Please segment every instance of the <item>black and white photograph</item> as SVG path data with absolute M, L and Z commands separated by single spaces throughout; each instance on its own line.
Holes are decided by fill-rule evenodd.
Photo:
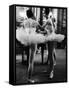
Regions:
M 67 8 L 65 7 L 42 6 L 24 5 L 15 5 L 14 11 L 11 12 L 11 14 L 13 13 L 16 15 L 12 16 L 14 19 L 14 26 L 13 24 L 14 32 L 13 30 L 14 35 L 12 34 L 12 38 L 14 36 L 14 38 L 13 38 L 11 43 L 16 43 L 12 45 L 14 50 L 11 49 L 13 53 L 13 57 L 12 60 L 15 56 L 14 62 L 10 61 L 13 65 L 9 67 L 12 68 L 12 66 L 14 66 L 13 69 L 15 69 L 11 72 L 15 72 L 14 75 L 11 75 L 13 73 L 10 73 L 10 78 L 11 77 L 13 76 L 15 84 L 19 85 L 22 84 L 22 85 L 29 84 L 33 84 L 54 83 L 67 82 Z M 11 28 L 11 24 L 10 22 L 10 26 Z M 11 54 L 10 57 L 12 56 Z

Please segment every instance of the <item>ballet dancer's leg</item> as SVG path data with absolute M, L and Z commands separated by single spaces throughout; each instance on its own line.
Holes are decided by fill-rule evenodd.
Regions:
M 29 61 L 28 74 L 28 78 L 30 79 L 32 75 L 34 65 L 34 61 L 33 61 L 35 53 L 35 45 L 33 43 L 30 47 L 29 51 L 30 55 Z
M 53 78 L 54 68 L 54 64 L 53 60 L 54 62 L 53 57 L 53 42 L 48 42 L 48 60 L 50 64 L 49 65 L 49 71 L 50 75 L 49 78 Z
M 56 55 L 55 48 L 54 48 L 53 52 L 53 56 L 54 60 L 53 58 L 54 62 L 54 67 L 56 64 Z
M 30 55 L 29 50 L 29 45 L 27 48 L 27 67 L 28 69 L 29 61 L 29 53 Z
M 41 44 L 41 51 L 42 63 L 43 65 L 44 59 L 44 45 L 46 44 Z

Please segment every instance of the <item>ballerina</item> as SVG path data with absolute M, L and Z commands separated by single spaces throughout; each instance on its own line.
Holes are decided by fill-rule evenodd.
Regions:
M 16 38 L 20 43 L 26 45 L 24 46 L 28 46 L 28 44 L 30 48 L 29 49 L 29 54 L 30 52 L 29 59 L 29 68 L 28 66 L 29 79 L 30 79 L 33 69 L 33 63 L 34 65 L 33 60 L 36 48 L 36 44 L 38 43 L 42 43 L 46 41 L 46 37 L 42 34 L 40 34 L 36 33 L 36 29 L 37 25 L 41 30 L 42 28 L 38 22 L 35 20 L 31 18 L 33 18 L 33 14 L 31 10 L 27 10 L 27 13 L 28 19 L 26 19 L 22 24 L 21 22 L 22 27 L 16 29 Z M 38 30 L 38 32 L 42 33 L 46 33 L 46 31 L 44 31 Z
M 49 19 L 46 21 L 45 25 L 43 27 L 45 27 L 45 29 L 47 31 L 47 35 L 49 36 L 47 37 L 49 41 L 48 41 L 48 59 L 47 62 L 49 62 L 50 65 L 50 67 L 48 71 L 49 71 L 49 73 L 50 75 L 49 75 L 49 78 L 53 78 L 54 75 L 54 62 L 55 61 L 54 58 L 56 58 L 54 57 L 54 42 L 53 41 L 57 41 L 57 42 L 60 42 L 65 39 L 64 38 L 65 36 L 61 34 L 57 34 L 55 33 L 55 28 L 53 24 L 53 21 L 52 20 L 53 18 L 51 19 L 50 17 Z M 52 37 L 52 40 L 51 40 Z M 48 38 L 49 37 L 49 38 Z

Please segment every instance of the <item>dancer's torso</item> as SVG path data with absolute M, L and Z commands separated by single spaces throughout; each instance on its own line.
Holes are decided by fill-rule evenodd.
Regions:
M 28 41 L 29 37 L 30 33 L 33 37 L 33 34 L 37 34 L 36 33 L 37 22 L 36 21 L 31 19 L 28 19 L 24 21 L 23 24 L 24 28 L 22 27 L 18 28 L 16 31 L 16 35 L 17 41 L 18 39 L 21 43 L 26 45 L 29 41 L 29 39 Z M 31 36 L 31 38 L 32 38 L 32 37 Z
M 35 33 L 36 32 L 37 22 L 36 21 L 31 19 L 28 19 L 24 21 L 24 29 L 27 34 Z

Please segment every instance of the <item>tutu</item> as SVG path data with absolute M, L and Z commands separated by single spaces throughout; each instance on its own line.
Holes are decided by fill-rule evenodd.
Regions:
M 53 34 L 48 35 L 47 39 L 49 40 L 47 41 L 55 41 L 60 42 L 64 40 L 65 36 L 61 34 L 51 33 Z
M 41 35 L 43 34 L 38 34 L 35 32 L 36 33 L 32 33 L 28 34 L 27 32 L 24 31 L 27 31 L 22 28 L 18 28 L 16 31 L 16 39 L 21 42 L 21 43 L 25 45 L 36 44 L 45 42 L 45 36 Z
M 22 44 L 27 45 L 28 43 L 28 36 L 24 30 L 22 29 L 24 28 L 18 28 L 16 31 L 16 39 Z
M 45 27 L 44 25 L 46 32 L 47 30 L 47 36 L 48 34 L 47 39 L 47 41 L 53 41 L 62 42 L 60 41 L 64 40 L 65 36 L 61 34 L 56 34 L 55 32 L 55 28 L 51 19 L 48 19 L 46 22 Z
M 52 33 L 52 34 L 44 36 L 43 34 L 39 34 L 35 32 L 36 33 L 31 33 L 29 34 L 25 31 L 28 29 L 24 30 L 23 28 L 18 28 L 16 31 L 16 39 L 22 43 L 22 44 L 26 45 L 37 44 L 46 42 L 50 41 L 54 41 L 61 42 L 63 39 L 64 41 L 64 35 Z
M 33 33 L 29 35 L 29 44 L 35 44 L 44 43 L 46 40 L 45 36 L 44 36 L 41 34 Z

